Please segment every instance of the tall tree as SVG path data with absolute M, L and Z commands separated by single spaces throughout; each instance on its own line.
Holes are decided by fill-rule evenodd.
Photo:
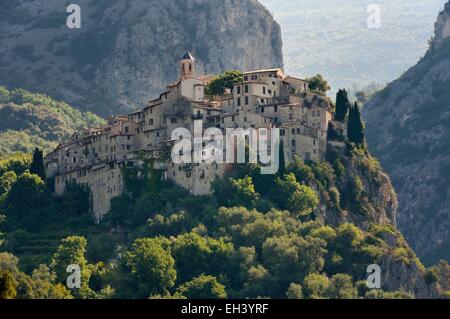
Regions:
M 365 128 L 358 105 L 355 101 L 354 107 L 350 108 L 349 117 L 347 125 L 347 133 L 349 141 L 352 142 L 359 147 L 363 147 L 365 142 L 364 129 Z
M 351 104 L 348 98 L 347 90 L 343 89 L 343 90 L 340 89 L 337 94 L 336 99 L 336 107 L 335 120 L 338 121 L 343 122 L 345 121 L 348 114 L 350 107 L 351 109 Z
M 284 144 L 282 140 L 280 140 L 279 157 L 279 165 L 278 176 L 284 176 L 286 173 L 286 165 L 284 149 Z
M 45 170 L 43 158 L 43 151 L 38 148 L 35 148 L 32 161 L 30 168 L 30 172 L 39 176 L 44 182 L 46 179 Z

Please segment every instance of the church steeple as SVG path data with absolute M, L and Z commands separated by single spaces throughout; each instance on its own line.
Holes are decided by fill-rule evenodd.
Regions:
M 191 53 L 188 51 L 186 51 L 181 58 L 180 65 L 180 77 L 181 79 L 185 79 L 196 76 L 195 75 L 195 60 Z

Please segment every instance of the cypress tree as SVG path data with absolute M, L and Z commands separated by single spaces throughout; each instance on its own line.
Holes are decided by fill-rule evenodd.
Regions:
M 35 148 L 32 161 L 30 168 L 30 172 L 39 176 L 44 182 L 46 179 L 45 170 L 44 166 L 43 155 L 43 151 L 38 148 Z
M 364 146 L 365 137 L 364 136 L 364 126 L 358 104 L 355 102 L 354 106 L 350 108 L 349 116 L 347 126 L 347 133 L 349 141 L 352 142 L 359 147 Z
M 335 120 L 337 121 L 344 122 L 351 107 L 350 100 L 349 102 L 348 95 L 345 89 L 342 90 L 340 89 L 337 94 L 336 99 L 336 107 Z
M 284 149 L 284 145 L 283 140 L 280 140 L 279 157 L 279 166 L 278 175 L 283 177 L 286 172 L 286 167 Z

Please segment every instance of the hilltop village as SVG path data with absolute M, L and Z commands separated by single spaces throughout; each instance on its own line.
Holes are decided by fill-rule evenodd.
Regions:
M 165 160 L 164 151 L 173 146 L 172 133 L 174 129 L 182 127 L 193 132 L 195 120 L 203 120 L 203 129 L 214 127 L 223 131 L 228 128 L 268 128 L 279 128 L 286 164 L 293 160 L 295 155 L 307 160 L 319 160 L 324 159 L 327 145 L 327 127 L 332 118 L 332 105 L 326 97 L 309 90 L 309 83 L 305 80 L 287 75 L 280 69 L 270 69 L 244 72 L 241 81 L 221 96 L 210 97 L 205 94 L 205 89 L 214 77 L 196 75 L 195 58 L 187 51 L 181 58 L 179 76 L 158 98 L 150 100 L 143 109 L 130 114 L 111 117 L 106 126 L 87 129 L 73 134 L 70 140 L 60 145 L 44 159 L 48 177 L 55 178 L 55 192 L 57 196 L 64 193 L 66 182 L 71 181 L 90 187 L 92 195 L 92 210 L 98 221 L 109 211 L 111 199 L 123 192 L 122 167 L 139 165 L 139 154 L 145 154 L 146 158 L 155 159 L 159 168 L 164 171 L 163 176 L 196 195 L 211 193 L 211 185 L 217 176 L 222 176 L 229 167 L 216 163 L 176 164 L 169 158 Z

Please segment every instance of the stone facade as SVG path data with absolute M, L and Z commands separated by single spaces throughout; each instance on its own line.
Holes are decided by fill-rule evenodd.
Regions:
M 109 211 L 111 199 L 123 191 L 121 167 L 139 165 L 138 154 L 155 159 L 164 171 L 164 177 L 185 188 L 195 195 L 211 194 L 211 185 L 217 176 L 223 176 L 229 165 L 217 163 L 175 164 L 169 159 L 163 159 L 164 150 L 173 146 L 172 133 L 174 129 L 185 128 L 193 132 L 195 120 L 203 120 L 203 129 L 216 128 L 223 132 L 228 128 L 259 129 L 280 127 L 280 136 L 284 146 L 285 158 L 289 163 L 296 155 L 306 160 L 319 160 L 325 157 L 328 121 L 332 118 L 330 101 L 325 97 L 309 92 L 307 82 L 301 79 L 285 75 L 281 69 L 270 69 L 243 73 L 243 81 L 234 85 L 234 88 L 222 97 L 205 97 L 204 88 L 212 78 L 211 76 L 195 76 L 195 61 L 190 53 L 186 51 L 180 62 L 180 75 L 178 80 L 168 85 L 167 90 L 160 94 L 158 98 L 150 100 L 143 109 L 124 116 L 112 116 L 105 127 L 91 128 L 75 133 L 69 141 L 60 145 L 45 158 L 48 177 L 55 177 L 55 191 L 57 195 L 63 194 L 66 182 L 73 181 L 90 187 L 92 194 L 92 209 L 98 221 Z

